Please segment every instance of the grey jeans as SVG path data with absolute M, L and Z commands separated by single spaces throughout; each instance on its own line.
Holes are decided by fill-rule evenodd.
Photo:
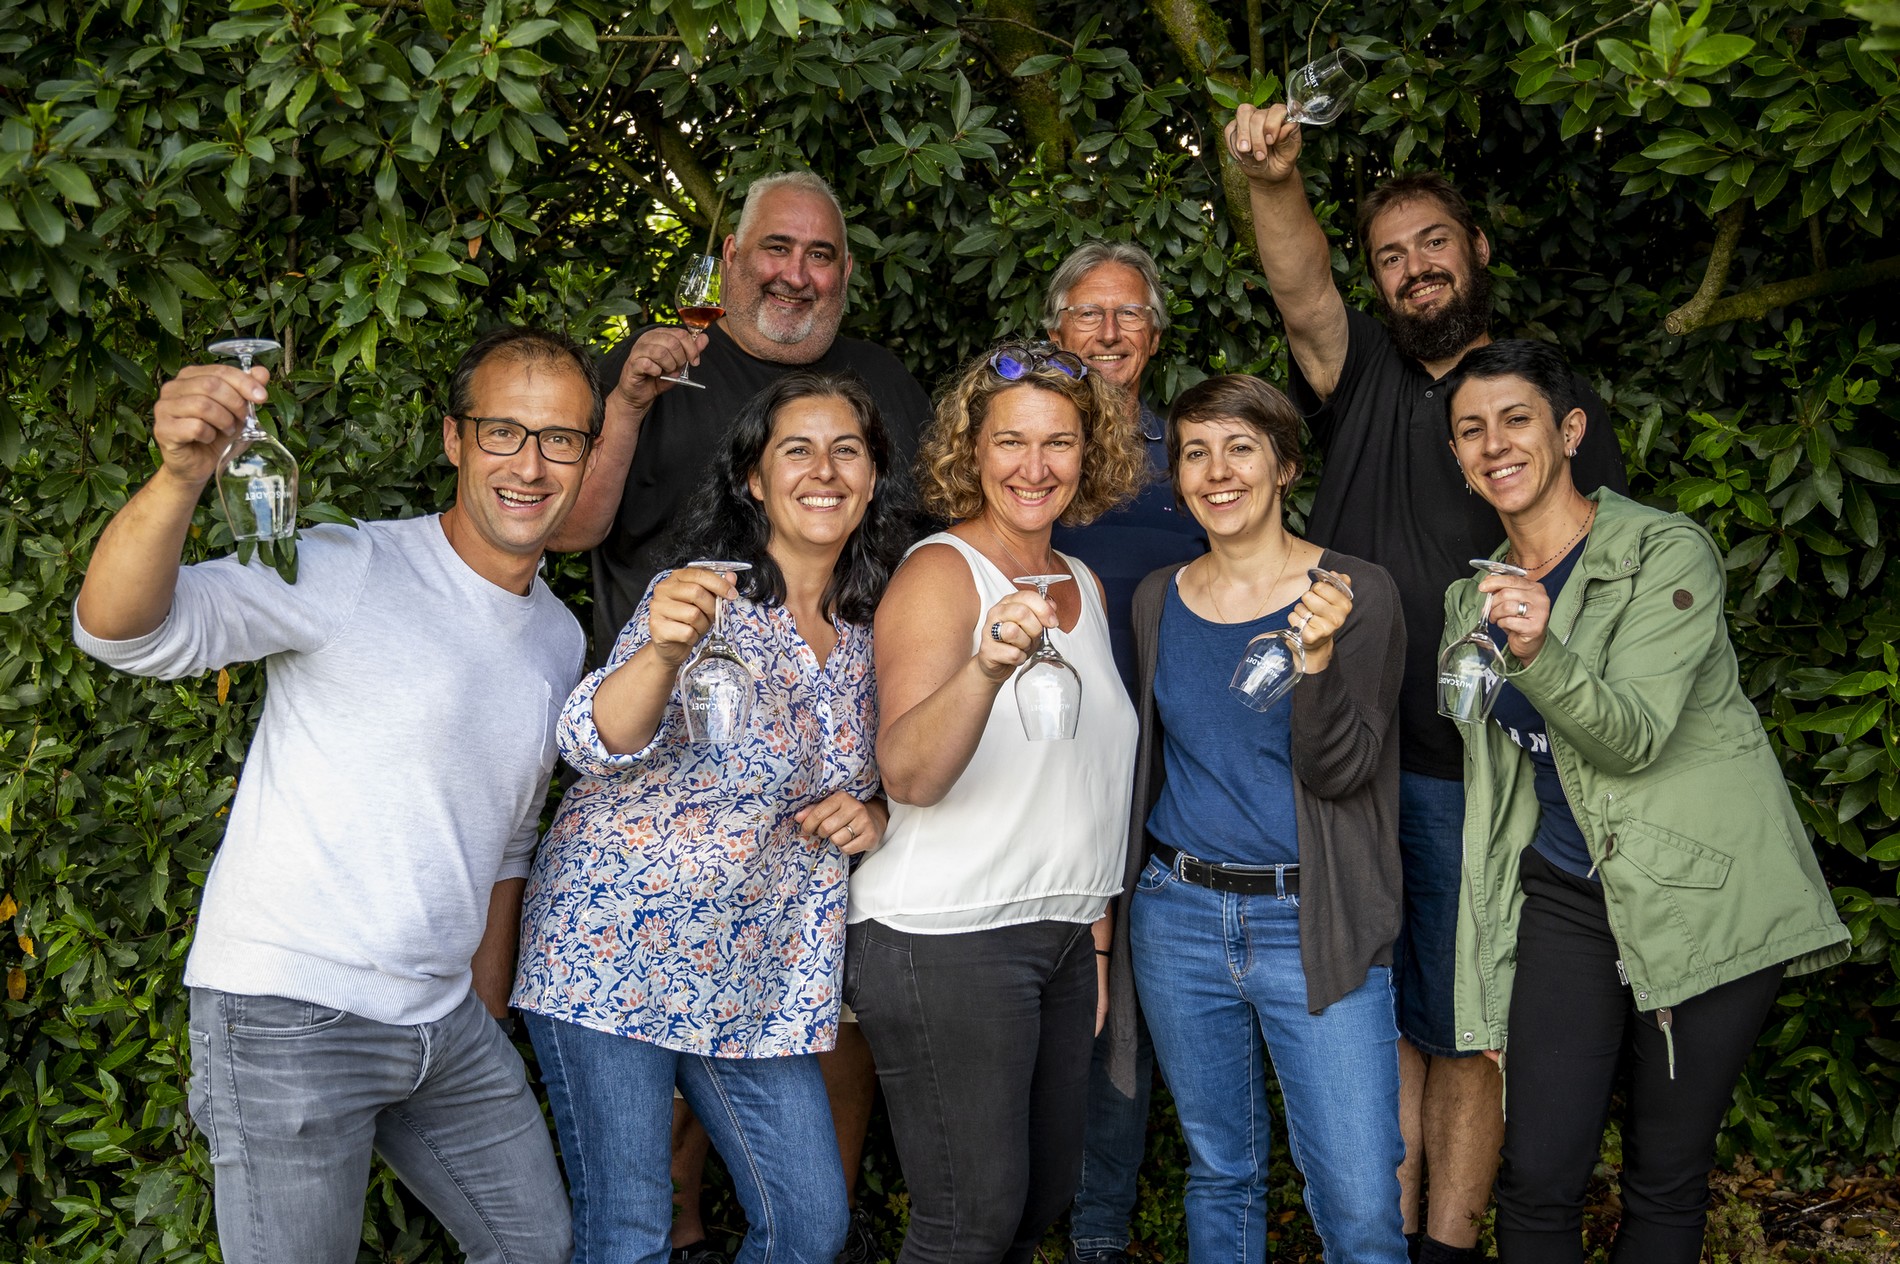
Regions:
M 518 1054 L 473 993 L 441 1020 L 413 1026 L 388 1025 L 304 1001 L 192 989 L 190 1114 L 209 1145 L 220 1243 L 227 1264 L 353 1264 L 357 1256 L 372 1152 L 379 1154 L 452 1233 L 469 1260 L 481 1264 L 566 1264 L 571 1251 L 570 1209 L 548 1134 Z

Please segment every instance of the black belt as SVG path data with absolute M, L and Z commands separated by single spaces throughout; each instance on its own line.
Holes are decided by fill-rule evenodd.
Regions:
M 1299 888 L 1299 867 L 1296 863 L 1280 866 L 1238 866 L 1213 863 L 1182 854 L 1175 848 L 1150 837 L 1152 855 L 1160 858 L 1185 881 L 1217 891 L 1250 895 L 1274 895 L 1297 896 Z

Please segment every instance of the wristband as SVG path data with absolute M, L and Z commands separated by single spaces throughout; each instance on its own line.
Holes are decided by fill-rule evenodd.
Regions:
M 1103 949 L 1098 947 L 1094 949 L 1096 955 L 1105 957 L 1112 956 L 1112 951 L 1108 949 Z

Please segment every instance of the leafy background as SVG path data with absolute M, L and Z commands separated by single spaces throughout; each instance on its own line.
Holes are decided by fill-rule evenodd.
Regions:
M 1880 240 L 1900 187 L 1899 5 L 1727 0 L 1355 2 L 1155 0 L 650 0 L 344 0 L 0 0 L 0 924 L 0 1257 L 44 1261 L 216 1259 L 204 1154 L 186 1120 L 182 959 L 262 684 L 256 665 L 169 685 L 111 675 L 71 647 L 69 608 L 98 530 L 152 466 L 147 414 L 157 384 L 219 334 L 262 332 L 286 343 L 268 422 L 301 458 L 310 517 L 408 515 L 439 505 L 450 483 L 434 425 L 454 351 L 495 320 L 548 321 L 603 345 L 666 304 L 675 256 L 727 228 L 746 184 L 761 172 L 807 164 L 833 180 L 852 215 L 852 330 L 890 345 L 928 386 L 978 344 L 1030 328 L 1043 280 L 1063 253 L 1089 235 L 1138 238 L 1162 261 L 1175 319 L 1152 383 L 1163 400 L 1208 371 L 1284 372 L 1284 345 L 1252 253 L 1244 190 L 1222 163 L 1216 128 L 1236 100 L 1266 100 L 1310 50 L 1346 44 L 1376 75 L 1341 125 L 1308 131 L 1306 171 L 1341 281 L 1365 298 L 1349 227 L 1354 199 L 1393 168 L 1444 167 L 1468 190 L 1495 242 L 1501 328 L 1561 343 L 1610 401 L 1638 494 L 1697 514 L 1727 549 L 1732 623 L 1744 670 L 1856 943 L 1850 964 L 1788 985 L 1737 1096 L 1721 1151 L 1811 1187 L 1843 1165 L 1891 1165 L 1900 1130 L 1900 898 L 1899 594 L 1887 562 L 1895 515 L 1894 332 L 1884 301 L 1900 268 Z M 1137 1232 L 1148 1255 L 1179 1258 L 1182 1151 L 1160 1095 Z M 379 1176 L 365 1223 L 365 1259 L 450 1259 L 429 1219 Z M 867 1182 L 893 1236 L 904 1204 L 888 1145 L 874 1145 Z M 227 551 L 229 534 L 207 503 L 189 546 L 194 558 Z M 585 601 L 584 565 L 567 557 L 554 568 L 562 592 Z

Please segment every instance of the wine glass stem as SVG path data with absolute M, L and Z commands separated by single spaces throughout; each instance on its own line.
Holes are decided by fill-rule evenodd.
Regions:
M 256 421 L 256 407 L 254 402 L 247 400 L 247 410 L 245 428 L 243 437 L 248 439 L 258 437 L 261 433 Z M 239 363 L 240 371 L 248 376 L 253 360 L 252 354 L 248 352 L 239 354 Z

